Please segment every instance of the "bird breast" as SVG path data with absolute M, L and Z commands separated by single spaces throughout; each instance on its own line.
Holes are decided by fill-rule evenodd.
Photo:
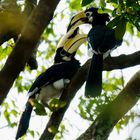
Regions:
M 53 98 L 57 98 L 61 95 L 62 91 L 62 87 L 61 89 L 57 89 L 52 85 L 54 84 L 49 84 L 51 85 L 43 86 L 45 87 L 41 88 L 40 93 L 38 96 L 38 98 L 42 103 L 47 104 L 49 100 Z
M 43 87 L 41 88 L 40 93 L 38 96 L 38 98 L 42 103 L 47 104 L 50 99 L 55 98 L 59 98 L 60 97 L 65 86 L 67 84 L 70 82 L 68 79 L 62 79 L 58 80 L 51 84 Z

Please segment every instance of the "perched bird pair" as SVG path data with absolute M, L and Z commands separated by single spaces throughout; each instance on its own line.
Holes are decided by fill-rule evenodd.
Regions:
M 109 15 L 104 13 L 103 14 L 99 14 L 98 12 L 98 8 L 94 8 L 92 7 L 88 9 L 82 12 L 81 12 L 73 17 L 68 27 L 68 29 L 75 28 L 73 27 L 78 27 L 79 25 L 87 23 L 92 25 L 92 27 L 87 36 L 88 46 L 93 53 L 93 54 L 88 75 L 87 82 L 86 80 L 85 93 L 86 97 L 96 97 L 100 95 L 102 90 L 102 74 L 103 64 L 103 60 L 105 56 L 109 55 L 112 50 L 121 45 L 122 41 L 122 39 L 117 39 L 115 35 L 115 29 L 110 29 L 106 26 L 106 22 L 109 22 Z M 72 51 L 66 50 L 72 55 L 74 55 L 76 52 L 78 48 L 74 46 L 72 46 L 76 48 L 71 48 Z M 63 49 L 67 50 L 64 48 L 63 48 Z
M 26 104 L 26 108 L 21 117 L 16 138 L 17 139 L 24 135 L 26 132 L 28 128 L 31 115 L 33 108 L 32 104 L 32 100 L 35 99 L 37 94 L 42 103 L 45 104 L 49 101 L 48 100 L 56 96 L 60 96 L 65 86 L 69 83 L 71 79 L 78 70 L 80 66 L 80 65 L 79 61 L 75 59 L 75 55 L 77 50 L 83 42 L 84 43 L 87 39 L 88 43 L 88 46 L 93 49 L 92 50 L 94 53 L 91 63 L 87 80 L 85 90 L 85 95 L 88 97 L 95 97 L 99 95 L 100 95 L 102 88 L 102 76 L 103 58 L 103 54 L 116 47 L 120 45 L 122 41 L 120 40 L 116 40 L 115 37 L 114 33 L 114 29 L 109 29 L 106 27 L 106 23 L 109 19 L 109 18 L 108 14 L 99 14 L 97 8 L 90 8 L 86 10 L 79 13 L 72 18 L 67 29 L 67 33 L 63 36 L 58 45 L 58 46 L 55 57 L 54 58 L 54 65 L 52 66 L 39 76 L 35 81 L 28 92 L 30 96 Z M 81 25 L 87 23 L 92 25 L 92 27 L 88 35 L 88 36 L 84 34 L 79 34 L 79 27 L 77 27 Z

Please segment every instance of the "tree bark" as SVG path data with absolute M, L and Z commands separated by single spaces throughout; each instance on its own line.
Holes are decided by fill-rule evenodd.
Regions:
M 88 60 L 79 70 L 75 75 L 71 81 L 71 82 L 68 87 L 64 90 L 62 96 L 60 98 L 61 101 L 65 101 L 66 102 L 66 106 L 57 111 L 52 113 L 51 117 L 45 129 L 40 138 L 40 140 L 52 140 L 54 137 L 55 135 L 56 134 L 50 131 L 52 127 L 56 129 L 57 130 L 63 118 L 64 114 L 69 106 L 71 101 L 75 95 L 76 93 L 81 87 L 84 83 L 86 79 L 88 74 L 88 70 L 90 65 L 91 60 Z M 104 65 L 103 69 L 106 70 L 110 70 L 119 69 L 123 67 L 123 69 L 125 64 L 125 68 L 133 66 L 140 64 L 140 51 L 137 52 L 127 56 L 125 55 L 121 55 L 117 57 L 114 57 L 108 58 L 104 61 Z M 136 62 L 138 63 L 134 63 L 134 61 Z
M 19 34 L 20 34 L 22 29 L 26 22 L 28 17 L 29 17 L 32 11 L 36 6 L 37 4 L 37 0 L 26 0 L 25 3 L 25 7 L 23 12 L 22 13 L 18 7 L 18 5 L 11 5 L 14 7 L 10 8 L 13 10 L 8 11 L 9 9 L 7 8 L 1 11 L 0 16 L 0 22 L 1 20 L 0 25 L 0 46 L 5 42 L 12 38 L 14 38 L 15 41 L 17 39 Z M 9 3 L 10 6 L 10 3 L 8 2 L 6 2 L 7 4 Z
M 107 140 L 108 137 L 113 128 L 120 119 L 136 104 L 140 97 L 140 69 L 130 80 L 125 87 L 115 99 L 107 105 L 106 105 L 102 111 L 96 119 L 91 125 L 77 140 Z
M 104 70 L 111 71 L 109 70 L 118 69 L 123 69 L 129 67 L 133 67 L 131 66 L 139 65 L 140 63 L 140 59 L 139 61 L 140 57 L 140 51 L 136 51 L 138 52 L 135 52 L 132 54 L 127 55 L 123 54 L 119 56 L 115 57 L 111 58 L 113 57 L 107 57 L 107 59 L 105 59 L 104 64 Z
M 19 34 L 20 35 L 23 28 L 28 18 L 31 14 L 31 13 L 36 6 L 37 4 L 37 0 L 26 0 L 25 3 L 25 7 L 23 12 L 21 12 L 16 3 L 16 0 L 14 5 L 12 1 L 12 5 L 11 6 L 10 1 L 6 4 L 12 7 L 10 11 L 8 8 L 6 8 L 0 12 L 0 42 L 0 46 L 5 42 L 12 38 L 14 39 L 14 42 L 16 42 L 18 38 Z M 36 47 L 30 57 L 27 63 L 30 67 L 31 70 L 36 69 L 37 69 L 38 64 L 37 66 L 36 55 L 37 47 Z
M 18 39 L 16 44 L 12 52 L 8 58 L 3 68 L 0 72 L 0 104 L 1 104 L 7 95 L 15 80 L 18 76 L 20 72 L 24 69 L 25 64 L 29 58 L 39 39 L 45 28 L 49 23 L 53 16 L 54 11 L 56 7 L 60 0 L 50 0 L 52 1 L 44 0 L 40 0 L 39 4 L 38 5 L 34 10 L 31 16 L 25 26 L 21 34 L 21 37 Z

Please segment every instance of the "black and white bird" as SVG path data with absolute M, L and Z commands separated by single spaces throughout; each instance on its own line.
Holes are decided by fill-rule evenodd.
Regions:
M 79 29 L 80 28 L 76 28 L 71 30 L 63 36 L 60 42 L 59 42 L 55 57 L 54 58 L 54 64 L 39 76 L 37 78 L 32 85 L 28 92 L 29 98 L 28 98 L 24 112 L 23 112 L 20 120 L 16 137 L 16 140 L 23 136 L 26 132 L 29 126 L 29 123 L 31 115 L 33 108 L 33 100 L 37 98 L 39 100 L 44 104 L 46 105 L 50 99 L 54 98 L 55 97 L 60 97 L 61 94 L 66 85 L 67 85 L 71 82 L 70 81 L 74 75 L 78 70 L 80 66 L 80 65 L 79 61 L 74 58 L 74 55 L 69 54 L 68 56 L 63 49 L 64 45 L 70 52 L 74 45 L 75 47 L 73 48 L 76 48 L 83 43 L 83 36 L 85 35 L 79 35 L 78 31 Z
M 89 13 L 92 9 L 91 15 L 93 20 L 91 21 L 92 27 L 88 34 L 88 45 L 91 49 L 93 53 L 93 54 L 90 67 L 88 76 L 85 88 L 85 95 L 88 97 L 95 97 L 100 95 L 102 90 L 102 77 L 103 61 L 104 57 L 108 56 L 112 50 L 121 45 L 122 41 L 123 40 L 117 40 L 115 36 L 115 29 L 110 29 L 106 26 L 106 22 L 109 21 L 109 15 L 107 14 L 99 14 L 98 12 L 98 8 L 90 8 Z

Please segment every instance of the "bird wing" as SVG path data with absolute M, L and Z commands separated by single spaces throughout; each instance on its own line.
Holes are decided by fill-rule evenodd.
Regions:
M 96 26 L 89 31 L 88 38 L 88 47 L 91 48 L 92 48 L 92 50 L 98 53 L 98 49 L 103 40 L 106 29 L 105 26 L 101 26 L 100 25 Z
M 99 52 L 105 53 L 106 52 L 109 50 L 112 50 L 121 45 L 122 41 L 123 40 L 118 41 L 117 39 L 116 41 L 115 34 L 115 30 L 113 29 L 106 29 L 105 34 L 104 32 L 104 36 L 101 43 L 99 47 Z
M 45 85 L 51 84 L 52 83 L 58 80 L 63 78 L 64 79 L 71 79 L 73 75 L 78 69 L 80 66 L 79 62 L 62 62 L 64 63 L 55 64 L 53 65 L 39 76 L 38 77 L 34 82 L 31 87 L 29 91 L 29 93 L 33 91 L 35 88 L 39 88 L 38 89 Z

